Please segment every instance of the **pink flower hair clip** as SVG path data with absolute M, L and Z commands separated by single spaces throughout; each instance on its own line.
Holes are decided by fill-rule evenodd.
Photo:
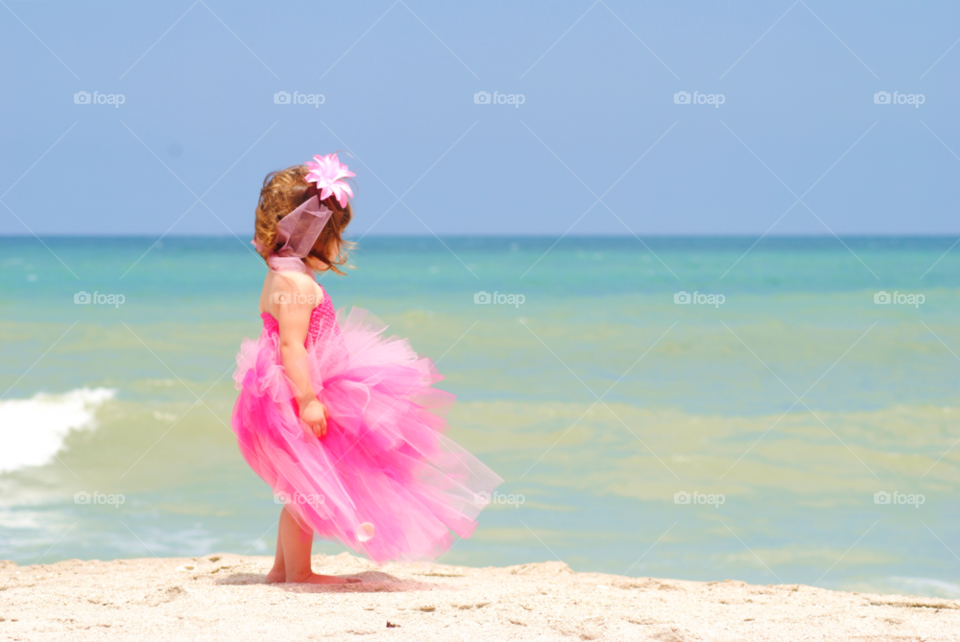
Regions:
M 306 161 L 305 166 L 310 170 L 305 178 L 309 182 L 315 183 L 321 190 L 319 199 L 323 200 L 333 194 L 341 207 L 346 207 L 348 200 L 354 196 L 349 185 L 343 179 L 356 176 L 353 172 L 349 171 L 346 165 L 340 163 L 336 153 L 323 156 L 315 155 L 313 161 Z

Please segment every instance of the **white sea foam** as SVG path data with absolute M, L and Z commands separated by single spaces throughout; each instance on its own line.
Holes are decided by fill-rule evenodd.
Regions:
M 888 579 L 897 589 L 898 593 L 914 594 L 924 596 L 935 596 L 956 599 L 960 596 L 960 585 L 955 583 L 937 579 L 918 577 L 892 577 Z
M 82 388 L 58 395 L 40 393 L 29 399 L 16 399 L 0 401 L 0 473 L 12 471 L 23 467 L 43 465 L 49 462 L 62 447 L 64 440 L 71 430 L 83 430 L 95 428 L 95 410 L 105 402 L 115 397 L 117 390 L 102 388 Z

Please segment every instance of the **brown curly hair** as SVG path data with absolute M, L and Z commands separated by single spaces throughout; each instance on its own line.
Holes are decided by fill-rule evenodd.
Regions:
M 296 165 L 283 170 L 272 172 L 266 176 L 256 210 L 255 237 L 265 248 L 260 254 L 266 260 L 271 253 L 280 250 L 280 244 L 277 239 L 277 226 L 281 219 L 315 195 L 319 197 L 319 191 L 314 183 L 308 182 L 305 178 L 309 171 L 304 165 Z M 324 227 L 305 260 L 306 265 L 316 271 L 329 269 L 340 275 L 345 274 L 337 267 L 348 263 L 347 251 L 355 245 L 343 239 L 343 233 L 352 218 L 352 211 L 349 203 L 343 208 L 332 194 L 320 202 L 332 211 L 332 215 Z

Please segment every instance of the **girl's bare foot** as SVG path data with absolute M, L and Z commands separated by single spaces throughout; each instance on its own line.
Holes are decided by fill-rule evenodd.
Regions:
M 286 583 L 286 574 L 284 569 L 273 569 L 266 575 L 266 583 Z
M 359 583 L 362 581 L 358 578 L 345 578 L 334 576 L 311 573 L 302 579 L 291 580 L 296 583 L 327 584 L 336 584 Z

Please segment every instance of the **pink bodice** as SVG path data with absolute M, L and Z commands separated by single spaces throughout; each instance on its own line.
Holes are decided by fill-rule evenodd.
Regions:
M 325 290 L 321 287 L 323 294 L 323 299 L 320 304 L 312 310 L 305 346 L 314 345 L 319 339 L 327 337 L 331 333 L 335 331 L 336 325 L 335 309 Z M 279 334 L 279 322 L 268 312 L 262 312 L 261 316 L 264 324 L 264 331 L 269 334 Z

